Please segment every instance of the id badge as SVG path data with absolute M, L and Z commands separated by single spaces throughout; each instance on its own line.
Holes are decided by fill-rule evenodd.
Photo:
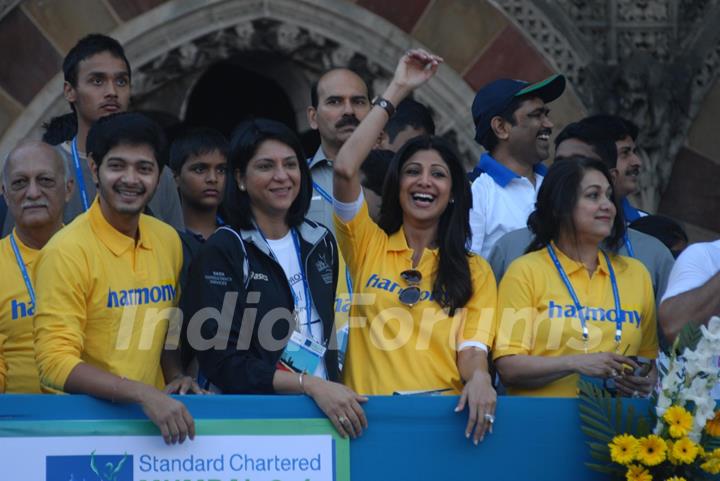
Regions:
M 326 347 L 309 337 L 299 332 L 294 331 L 281 357 L 282 363 L 293 371 L 298 372 L 306 372 L 312 374 L 319 365 L 326 351 Z

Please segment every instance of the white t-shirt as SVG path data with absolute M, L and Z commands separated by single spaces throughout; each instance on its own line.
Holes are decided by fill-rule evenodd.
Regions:
M 720 271 L 720 240 L 712 242 L 698 243 L 688 246 L 677 259 L 670 273 L 667 288 L 663 296 L 662 301 L 699 287 L 706 283 L 710 278 Z M 714 387 L 711 394 L 714 399 L 720 399 L 720 383 Z M 663 355 L 660 361 L 668 362 Z M 715 360 L 720 364 L 720 356 Z
M 313 301 L 310 312 L 310 320 L 308 318 L 307 302 L 303 277 L 291 230 L 286 235 L 280 239 L 267 239 L 268 245 L 276 260 L 282 267 L 292 290 L 301 333 L 312 338 L 318 343 L 323 344 L 323 329 L 322 322 Z M 327 379 L 327 372 L 323 358 L 313 374 L 323 379 Z
M 663 296 L 662 301 L 699 287 L 704 284 L 714 275 L 720 271 L 720 240 L 712 242 L 698 243 L 688 246 L 677 259 L 671 271 L 668 282 L 667 288 Z
M 527 178 L 518 175 L 485 153 L 481 158 L 480 167 L 484 172 L 473 181 L 471 189 L 472 193 L 473 205 L 469 214 L 469 219 L 472 236 L 471 241 L 471 250 L 486 259 L 497 241 L 507 233 L 527 226 L 528 217 L 533 212 L 538 192 L 543 180 L 546 169 L 541 163 L 535 167 L 535 180 L 534 184 Z

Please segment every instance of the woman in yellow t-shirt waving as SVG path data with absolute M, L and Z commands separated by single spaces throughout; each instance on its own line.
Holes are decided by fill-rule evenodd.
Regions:
M 528 222 L 535 236 L 526 254 L 513 262 L 500 283 L 498 299 L 497 330 L 493 354 L 499 372 L 511 395 L 572 397 L 577 395 L 577 382 L 580 375 L 599 380 L 626 396 L 649 396 L 657 377 L 653 361 L 658 351 L 654 295 L 649 273 L 638 260 L 605 252 L 600 247 L 602 243 L 612 249 L 622 242 L 625 230 L 621 212 L 613 196 L 611 174 L 599 160 L 576 156 L 555 163 L 549 170 L 539 191 L 536 207 Z
M 456 411 L 469 407 L 469 416 L 465 434 L 477 444 L 494 422 L 496 395 L 488 373 L 487 350 L 493 339 L 493 314 L 496 301 L 496 284 L 491 270 L 484 260 L 468 252 L 470 190 L 461 161 L 446 141 L 437 137 L 421 137 L 409 140 L 391 161 L 384 186 L 379 226 L 371 220 L 361 191 L 360 168 L 397 104 L 412 91 L 432 77 L 442 59 L 421 50 L 412 50 L 402 57 L 389 86 L 341 149 L 334 164 L 335 223 L 339 244 L 350 270 L 355 289 L 351 309 L 349 343 L 343 380 L 358 393 L 375 395 L 440 393 L 461 394 Z

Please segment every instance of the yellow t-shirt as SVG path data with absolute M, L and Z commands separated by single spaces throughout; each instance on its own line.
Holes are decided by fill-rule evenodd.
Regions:
M 4 384 L 7 393 L 40 393 L 40 384 L 34 356 L 32 334 L 34 309 L 23 277 L 10 242 L 10 235 L 0 240 L 0 311 L 0 344 L 4 359 L 5 377 L 0 371 L 0 384 Z M 40 251 L 26 246 L 13 230 L 14 237 L 31 282 L 33 278 L 33 269 Z
M 546 248 L 519 257 L 510 265 L 499 286 L 496 334 L 493 355 L 494 359 L 517 354 L 537 356 L 565 356 L 585 353 L 581 323 L 570 295 Z M 655 305 L 651 279 L 645 267 L 635 259 L 617 255 L 609 255 L 615 272 L 623 320 L 621 341 L 617 353 L 628 355 L 637 355 L 653 359 L 657 357 L 658 346 Z M 598 253 L 598 268 L 591 278 L 582 263 L 572 260 L 553 244 L 556 254 L 574 289 L 581 305 L 585 310 L 589 335 L 587 352 L 616 352 L 616 308 L 608 268 L 603 253 Z M 508 387 L 508 394 L 528 396 L 571 397 L 577 396 L 578 375 L 573 373 L 538 389 L 521 389 Z
M 468 256 L 473 284 L 473 295 L 465 307 L 451 317 L 431 298 L 432 284 L 438 261 L 438 249 L 426 249 L 415 269 L 422 273 L 420 302 L 410 308 L 399 301 L 398 292 L 407 285 L 400 277 L 401 272 L 412 269 L 413 250 L 408 247 L 403 229 L 389 236 L 372 221 L 368 213 L 367 206 L 364 202 L 361 209 L 349 223 L 343 223 L 336 215 L 335 222 L 339 245 L 350 268 L 354 289 L 351 311 L 349 344 L 344 373 L 344 382 L 358 393 L 373 395 L 387 395 L 397 391 L 423 391 L 451 388 L 450 393 L 458 394 L 464 386 L 457 367 L 457 353 L 460 347 L 482 344 L 490 347 L 493 339 L 493 318 L 496 301 L 496 283 L 489 265 L 480 257 L 473 255 Z
M 162 388 L 164 381 L 160 365 L 160 358 L 168 328 L 168 308 L 176 307 L 178 296 L 178 278 L 182 262 L 181 243 L 175 230 L 157 219 L 144 215 L 140 216 L 138 241 L 124 235 L 111 226 L 103 217 L 97 198 L 89 210 L 56 234 L 42 250 L 36 268 L 37 307 L 34 322 L 35 353 L 43 390 L 62 391 L 68 376 L 77 364 L 86 362 L 108 372 Z

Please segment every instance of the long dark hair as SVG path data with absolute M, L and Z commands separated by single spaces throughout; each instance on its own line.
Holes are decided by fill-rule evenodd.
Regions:
M 575 228 L 572 217 L 579 198 L 579 187 L 586 172 L 593 170 L 600 171 L 612 186 L 612 177 L 606 165 L 599 160 L 583 156 L 575 155 L 555 162 L 550 168 L 539 190 L 535 210 L 529 217 L 528 226 L 535 236 L 525 252 L 532 252 L 543 248 L 553 241 L 557 241 L 562 228 L 569 228 L 575 233 Z M 616 209 L 616 213 L 611 233 L 605 240 L 605 245 L 612 250 L 617 250 L 622 243 L 625 230 L 624 220 L 621 206 L 613 195 L 612 201 Z
M 439 252 L 439 260 L 437 274 L 433 282 L 432 294 L 435 299 L 441 306 L 449 308 L 450 316 L 454 315 L 455 310 L 464 306 L 472 296 L 473 290 L 467 247 L 470 235 L 469 220 L 469 210 L 472 204 L 470 187 L 461 161 L 451 145 L 444 139 L 434 136 L 421 136 L 408 141 L 395 156 L 390 164 L 384 185 L 380 213 L 379 226 L 389 235 L 395 233 L 402 227 L 403 213 L 399 203 L 401 170 L 403 165 L 417 152 L 427 150 L 436 151 L 448 166 L 451 177 L 451 201 L 439 218 L 437 243 Z
M 236 229 L 254 229 L 250 198 L 247 192 L 239 189 L 235 180 L 235 172 L 239 170 L 241 175 L 245 176 L 249 161 L 255 154 L 262 143 L 268 140 L 275 140 L 284 144 L 291 148 L 297 156 L 301 177 L 298 195 L 292 203 L 286 215 L 286 223 L 291 227 L 297 227 L 303 222 L 310 205 L 312 190 L 312 179 L 300 141 L 293 131 L 283 124 L 274 120 L 260 118 L 252 120 L 244 121 L 233 131 L 230 142 L 229 162 L 231 167 L 232 175 L 228 182 L 226 209 L 230 225 Z

